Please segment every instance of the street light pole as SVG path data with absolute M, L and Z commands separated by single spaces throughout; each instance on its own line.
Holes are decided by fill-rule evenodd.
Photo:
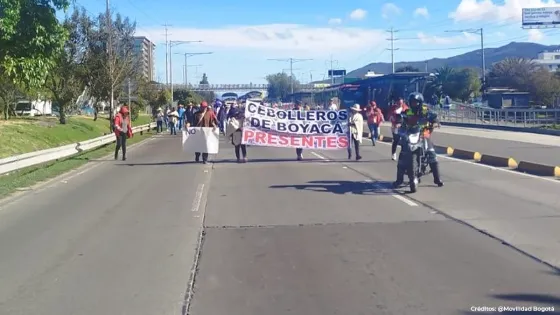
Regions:
M 185 58 L 184 65 L 184 77 L 185 83 L 188 87 L 188 57 L 190 57 L 200 55 L 206 55 L 213 54 L 213 52 L 202 52 L 192 53 L 189 52 L 185 53 L 176 53 L 179 54 L 184 55 L 184 60 Z
M 453 30 L 449 30 L 444 32 L 455 33 L 468 33 L 480 35 L 481 51 L 481 55 L 482 77 L 482 81 L 483 89 L 486 85 L 486 64 L 485 60 L 484 41 L 484 35 L 483 28 L 479 28 L 477 29 L 473 29 Z
M 172 47 L 177 46 L 183 44 L 195 43 L 199 43 L 203 42 L 199 40 L 197 41 L 170 41 L 169 44 L 169 54 L 170 74 L 170 80 L 171 100 L 171 105 L 172 107 L 174 103 L 173 92 L 173 78 L 172 57 Z

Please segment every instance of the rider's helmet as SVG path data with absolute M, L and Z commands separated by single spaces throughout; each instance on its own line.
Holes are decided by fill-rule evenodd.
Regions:
M 408 98 L 408 104 L 410 107 L 414 107 L 421 106 L 424 102 L 424 98 L 422 94 L 418 92 L 414 92 L 410 94 Z

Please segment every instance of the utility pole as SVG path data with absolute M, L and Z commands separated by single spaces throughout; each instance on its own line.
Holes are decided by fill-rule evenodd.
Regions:
M 190 57 L 200 55 L 206 55 L 213 54 L 213 52 L 204 52 L 192 53 L 188 52 L 186 53 L 178 53 L 176 54 L 183 55 L 184 55 L 184 80 L 186 85 L 188 86 L 188 66 L 189 68 L 188 61 L 188 57 Z
M 394 30 L 393 26 L 392 28 L 391 26 L 390 30 L 386 31 L 390 33 L 390 38 L 386 40 L 389 40 L 391 44 L 390 45 L 390 49 L 387 49 L 391 51 L 391 58 L 392 70 L 392 74 L 396 73 L 395 72 L 394 52 L 395 50 L 399 50 L 398 48 L 394 48 L 394 41 L 398 40 L 396 38 L 395 40 L 394 33 L 398 32 L 398 30 Z
M 485 61 L 484 40 L 484 33 L 483 28 L 479 28 L 477 29 L 473 29 L 453 30 L 449 30 L 444 32 L 455 33 L 468 33 L 480 35 L 481 53 L 481 57 L 482 77 L 482 83 L 483 87 L 485 86 L 486 82 L 486 65 Z
M 331 80 L 331 84 L 333 87 L 335 83 L 334 76 L 334 72 L 333 74 L 334 69 L 333 64 L 335 61 L 338 65 L 338 60 L 333 60 L 333 56 L 331 53 L 330 60 L 330 66 L 331 76 L 330 74 Z
M 168 31 L 168 27 L 173 25 L 164 24 L 163 26 L 165 27 L 165 32 L 164 37 L 165 35 L 166 53 L 166 85 L 169 85 L 169 62 L 168 58 L 169 54 L 169 45 L 168 36 L 172 34 L 169 34 Z
M 292 101 L 294 98 L 293 93 L 294 95 L 294 90 L 293 65 L 294 63 L 307 61 L 311 61 L 314 59 L 300 59 L 291 58 L 287 58 L 283 59 L 269 59 L 267 60 L 271 61 L 290 62 L 290 89 L 292 97 Z

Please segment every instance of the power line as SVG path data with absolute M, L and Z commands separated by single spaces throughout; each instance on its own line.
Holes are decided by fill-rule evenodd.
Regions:
M 467 29 L 459 30 L 445 31 L 448 32 L 455 32 L 464 33 L 479 34 L 480 36 L 481 54 L 482 76 L 482 86 L 485 86 L 486 80 L 486 64 L 485 60 L 484 41 L 484 31 L 483 27 L 478 29 Z

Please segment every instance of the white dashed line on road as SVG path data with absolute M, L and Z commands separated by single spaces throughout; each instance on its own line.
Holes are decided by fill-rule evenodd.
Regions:
M 203 194 L 205 184 L 199 184 L 192 204 L 191 211 L 194 212 L 198 212 L 200 207 L 201 201 Z
M 318 158 L 322 159 L 323 160 L 328 161 L 330 160 L 325 157 L 315 152 L 311 152 L 311 154 Z

